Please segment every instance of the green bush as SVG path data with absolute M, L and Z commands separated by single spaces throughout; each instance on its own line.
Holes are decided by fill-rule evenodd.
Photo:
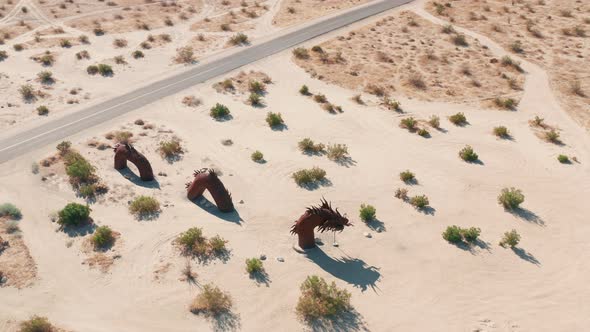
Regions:
M 407 170 L 400 173 L 400 178 L 403 182 L 408 183 L 412 183 L 416 181 L 415 174 L 409 170 Z
M 198 227 L 193 227 L 182 233 L 178 236 L 177 241 L 183 248 L 183 251 L 188 252 L 186 253 L 193 251 L 194 247 L 198 245 L 206 242 L 206 238 L 203 236 L 202 229 Z
M 249 91 L 253 93 L 255 93 L 261 95 L 266 92 L 266 87 L 264 83 L 257 81 L 250 81 L 249 84 Z
M 260 162 L 264 161 L 264 157 L 263 153 L 257 150 L 258 151 L 253 152 L 251 156 L 251 159 L 256 162 Z
M 560 163 L 570 163 L 569 157 L 565 155 L 560 154 L 557 158 Z
M 152 216 L 160 212 L 160 204 L 155 198 L 146 196 L 140 196 L 133 200 L 129 206 L 129 211 L 133 214 L 141 218 L 146 217 Z
M 431 116 L 428 122 L 433 128 L 439 128 L 440 126 L 440 118 L 438 116 L 434 115 L 432 116 Z
M 85 198 L 93 197 L 96 195 L 97 189 L 96 185 L 94 184 L 84 184 L 80 186 L 79 186 L 78 190 L 80 195 L 81 196 Z
M 481 232 L 480 228 L 471 227 L 467 229 L 461 229 L 461 234 L 464 240 L 469 243 L 473 243 L 476 242 Z
M 494 127 L 493 132 L 495 136 L 502 138 L 506 138 L 510 137 L 510 134 L 508 130 L 505 126 L 496 126 L 498 127 Z
M 242 33 L 238 33 L 230 38 L 230 44 L 235 45 L 247 44 L 249 41 L 249 40 L 248 36 Z
M 50 84 L 54 82 L 55 81 L 53 75 L 51 71 L 42 71 L 37 74 L 37 75 L 40 81 L 44 84 Z
M 430 134 L 427 129 L 423 128 L 422 128 L 417 131 L 417 134 L 422 137 L 428 137 Z
M 24 84 L 19 87 L 19 92 L 24 100 L 30 100 L 35 99 L 35 92 L 33 86 L 29 84 Z
M 266 121 L 271 128 L 273 128 L 284 125 L 284 122 L 282 118 L 281 113 L 277 113 L 269 112 L 267 114 Z
M 503 237 L 499 244 L 500 246 L 504 247 L 508 246 L 512 248 L 516 246 L 520 242 L 520 238 L 521 238 L 517 231 L 513 229 L 509 232 L 505 232 Z
M 503 98 L 505 99 L 499 98 L 495 98 L 494 101 L 495 105 L 498 107 L 509 110 L 514 109 L 517 105 L 518 103 L 512 98 Z
M 227 241 L 222 238 L 218 235 L 215 235 L 215 236 L 209 239 L 208 241 L 208 245 L 210 249 L 210 251 L 214 254 L 220 254 L 226 251 L 226 245 Z
M 132 57 L 136 59 L 139 59 L 144 57 L 145 56 L 143 52 L 141 50 L 137 50 L 133 52 L 132 53 Z
M 410 204 L 419 209 L 422 209 L 428 206 L 429 204 L 429 200 L 427 196 L 425 195 L 418 195 L 410 198 Z
M 305 138 L 299 142 L 298 145 L 299 149 L 303 152 L 308 153 L 323 153 L 325 150 L 325 145 L 321 143 L 315 144 L 314 141 L 309 138 Z
M 249 258 L 251 259 L 246 259 L 246 271 L 250 274 L 260 273 L 264 271 L 263 262 L 258 258 Z
M 332 144 L 327 147 L 327 155 L 330 160 L 338 161 L 342 161 L 348 157 L 348 150 L 347 145 L 343 144 Z
M 298 47 L 293 50 L 293 54 L 296 58 L 301 59 L 308 59 L 309 57 L 309 51 L 306 49 L 302 47 Z
M 19 208 L 17 208 L 14 204 L 8 203 L 4 203 L 0 205 L 0 217 L 8 217 L 12 219 L 19 219 L 23 216 Z
M 232 304 L 232 300 L 230 296 L 212 284 L 204 285 L 200 294 L 198 295 L 190 306 L 190 311 L 194 314 L 198 314 L 202 313 L 207 316 L 214 317 L 231 310 Z
M 417 122 L 413 117 L 409 117 L 401 120 L 400 121 L 400 125 L 401 127 L 409 130 L 412 131 L 416 129 Z
M 498 202 L 506 208 L 511 210 L 519 208 L 519 205 L 524 202 L 525 198 L 521 190 L 513 188 L 503 188 L 498 198 Z
M 325 95 L 323 94 L 317 94 L 312 98 L 318 103 L 326 103 L 327 101 L 327 99 Z
M 299 93 L 303 95 L 308 95 L 310 94 L 309 89 L 306 85 L 304 85 L 299 89 Z
M 210 116 L 217 120 L 219 120 L 227 117 L 230 115 L 230 111 L 227 106 L 217 103 L 215 106 L 210 109 Z
M 38 115 L 47 115 L 49 112 L 48 106 L 42 105 L 38 107 L 37 106 L 37 111 Z
M 365 204 L 361 204 L 360 210 L 359 211 L 359 215 L 362 221 L 367 222 L 375 219 L 376 217 L 376 208 L 371 205 Z
M 559 140 L 560 135 L 558 132 L 553 129 L 550 130 L 545 132 L 544 135 L 545 139 L 550 142 L 555 143 L 560 143 L 560 138 Z
M 460 158 L 468 162 L 474 162 L 478 160 L 478 156 L 477 153 L 475 153 L 472 147 L 468 145 L 464 147 L 459 153 Z
M 177 157 L 184 152 L 179 140 L 177 138 L 173 138 L 170 140 L 165 140 L 160 142 L 158 150 L 162 157 L 167 158 L 173 158 Z
M 314 167 L 310 169 L 303 169 L 295 172 L 292 176 L 295 181 L 299 186 L 312 185 L 322 181 L 325 179 L 326 172 L 322 168 Z
M 333 281 L 330 285 L 322 278 L 314 275 L 307 278 L 301 286 L 301 294 L 296 307 L 297 314 L 302 318 L 308 320 L 333 316 L 343 313 L 351 309 L 350 299 L 351 295 L 347 290 L 338 288 Z
M 65 162 L 66 166 L 66 172 L 70 179 L 73 184 L 77 184 L 92 181 L 95 176 L 95 168 L 83 157 L 79 153 L 75 152 L 70 152 L 65 156 L 67 157 Z
M 63 157 L 65 155 L 70 151 L 71 147 L 71 142 L 67 141 L 63 141 L 57 145 L 56 148 Z
M 89 218 L 91 209 L 87 206 L 76 203 L 68 203 L 63 209 L 58 212 L 58 218 L 57 222 L 63 226 L 77 226 L 87 222 Z
M 29 320 L 21 322 L 19 327 L 18 332 L 56 332 L 57 330 L 48 320 L 46 317 L 34 316 L 29 319 Z
M 462 240 L 461 228 L 455 225 L 451 226 L 448 226 L 444 232 L 442 234 L 443 239 L 451 243 L 460 243 Z
M 253 106 L 258 106 L 262 104 L 262 98 L 260 94 L 256 93 L 252 93 L 249 95 L 248 102 Z
M 451 38 L 454 44 L 458 46 L 462 46 L 465 47 L 469 45 L 466 39 L 465 35 L 461 34 L 456 34 L 451 37 Z
M 449 121 L 456 125 L 465 125 L 467 122 L 467 120 L 464 114 L 465 113 L 459 112 L 449 117 Z
M 86 70 L 87 70 L 87 73 L 91 75 L 94 75 L 98 73 L 98 66 L 94 65 L 89 65 Z
M 95 231 L 92 237 L 92 241 L 95 247 L 98 248 L 103 248 L 113 243 L 114 241 L 114 235 L 112 230 L 107 226 L 99 226 Z
M 114 72 L 111 66 L 106 64 L 99 64 L 98 67 L 98 73 L 99 73 L 103 76 L 108 76 L 113 75 Z

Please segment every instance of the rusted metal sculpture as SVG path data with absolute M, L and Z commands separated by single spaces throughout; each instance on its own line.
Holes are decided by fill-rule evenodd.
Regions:
M 234 210 L 231 194 L 229 192 L 224 186 L 215 171 L 211 169 L 204 168 L 194 172 L 194 180 L 186 184 L 187 192 L 187 197 L 190 201 L 202 195 L 206 188 L 209 191 L 215 202 L 218 208 L 222 212 L 230 212 Z
M 127 143 L 122 144 L 120 143 L 114 147 L 115 156 L 114 159 L 114 165 L 115 169 L 119 170 L 123 169 L 127 167 L 127 161 L 132 162 L 138 169 L 140 173 L 140 177 L 142 181 L 150 181 L 154 180 L 154 177 L 151 165 L 145 156 L 136 150 L 131 144 Z
M 334 210 L 326 200 L 322 198 L 321 205 L 308 207 L 306 211 L 294 224 L 291 229 L 291 234 L 298 234 L 298 239 L 299 247 L 303 249 L 309 249 L 316 246 L 315 241 L 314 228 L 318 227 L 319 232 L 330 231 L 342 231 L 345 226 L 350 226 L 352 225 L 346 217 L 340 214 L 337 208 Z

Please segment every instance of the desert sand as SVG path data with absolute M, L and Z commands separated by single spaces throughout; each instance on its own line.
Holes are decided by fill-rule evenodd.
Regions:
M 590 196 L 590 140 L 586 130 L 566 111 L 552 82 L 551 73 L 535 61 L 516 55 L 479 31 L 454 27 L 469 40 L 469 48 L 457 50 L 439 30 L 449 22 L 428 13 L 426 1 L 419 1 L 307 42 L 301 46 L 309 50 L 317 44 L 330 53 L 341 48 L 346 64 L 322 64 L 314 53 L 309 60 L 296 59 L 290 49 L 67 138 L 75 149 L 91 163 L 109 192 L 89 201 L 76 195 L 58 158 L 34 174 L 30 166 L 56 155 L 56 143 L 0 165 L 0 203 L 11 202 L 21 208 L 20 234 L 36 266 L 36 276 L 26 288 L 8 284 L 0 287 L 0 330 L 16 330 L 17 323 L 34 315 L 44 316 L 61 329 L 70 331 L 309 330 L 348 331 L 582 331 L 590 324 L 587 279 L 590 267 L 584 254 L 590 250 L 587 201 Z M 109 90 L 134 82 L 153 79 L 159 72 L 148 64 L 156 62 L 167 68 L 183 67 L 171 62 L 178 44 L 159 47 L 162 55 L 148 50 L 143 60 L 126 57 L 133 65 L 111 78 L 89 77 L 82 69 L 67 69 L 73 50 L 61 50 L 54 73 L 58 80 L 49 95 L 80 85 L 92 101 L 109 96 Z M 433 66 L 417 61 L 410 68 L 395 61 L 382 68 L 392 74 L 379 76 L 379 64 L 353 46 L 348 50 L 346 39 L 380 26 L 397 48 L 389 56 L 410 56 L 427 51 L 410 45 L 407 34 L 400 32 L 410 17 L 420 25 L 408 28 L 419 42 L 431 39 L 433 51 L 456 53 L 452 68 Z M 339 319 L 313 324 L 300 320 L 295 311 L 301 284 L 308 275 L 318 275 L 349 291 L 354 309 Z M 294 250 L 298 239 L 288 231 L 309 205 L 317 205 L 323 196 L 348 217 L 354 225 L 337 234 L 315 232 L 321 245 L 304 253 Z M 87 247 L 92 227 L 74 233 L 62 232 L 52 219 L 68 202 L 89 203 L 94 226 L 109 226 L 118 233 L 115 245 L 100 253 Z M 217 212 L 209 193 L 193 202 L 186 199 L 185 183 L 193 179 L 193 169 L 214 168 L 232 195 L 236 210 L 230 214 Z M 218 235 L 227 241 L 228 256 L 203 263 L 180 254 L 175 238 L 190 227 L 201 227 L 206 236 Z M 113 166 L 116 131 L 131 131 L 131 143 L 150 160 L 156 181 L 140 182 L 135 166 L 119 172 Z M 188 307 L 204 285 L 212 282 L 233 297 L 232 312 L 216 320 L 191 313 Z M 402 113 L 383 107 L 381 97 L 364 92 L 363 75 L 343 81 L 342 68 L 355 61 L 370 80 L 395 86 L 387 92 L 401 104 Z M 338 163 L 322 155 L 303 154 L 297 143 L 307 137 L 325 144 L 346 144 L 351 157 Z M 481 228 L 480 239 L 475 244 L 456 246 L 445 241 L 440 234 L 450 225 Z M 161 212 L 154 219 L 140 220 L 128 211 L 129 202 L 140 195 L 154 196 L 161 204 Z M 315 188 L 300 188 L 291 177 L 294 171 L 315 166 L 325 169 L 327 180 Z M 425 121 L 434 115 L 440 117 L 440 129 L 428 127 L 431 136 L 424 138 L 400 128 L 400 120 L 410 117 Z M 246 105 L 246 81 L 263 79 L 262 72 L 272 79 L 263 96 L 263 106 Z M 497 203 L 497 195 L 507 186 L 521 189 L 526 198 L 520 209 L 510 212 Z M 12 56 L 2 63 L 29 70 L 20 76 L 9 68 L 7 75 L 24 80 L 43 68 L 35 62 Z M 245 271 L 245 259 L 265 255 L 266 280 L 251 279 Z M 397 188 L 406 188 L 409 195 L 427 195 L 430 207 L 421 211 L 394 197 Z M 177 139 L 184 150 L 175 160 L 163 158 L 157 150 L 161 141 Z M 408 87 L 402 82 L 413 70 L 420 70 L 428 85 L 425 91 Z M 481 100 L 509 96 L 519 99 L 514 110 L 502 110 Z M 521 62 L 522 74 L 488 61 L 508 55 Z M 504 233 L 513 229 L 523 237 L 513 249 L 497 245 Z M 119 54 L 108 35 L 101 41 L 104 51 L 90 53 L 106 60 Z M 228 106 L 232 116 L 218 122 L 209 116 L 210 108 L 219 103 Z M 372 204 L 377 210 L 376 219 L 366 223 L 359 219 L 360 204 Z M 468 65 L 483 88 L 460 88 L 471 79 L 460 72 L 462 63 Z M 268 112 L 280 112 L 286 125 L 273 131 L 265 121 Z M 466 163 L 457 154 L 467 144 L 479 154 L 479 163 Z M 331 114 L 313 99 L 319 93 L 343 110 Z M 521 88 L 515 91 L 495 74 L 505 72 L 516 78 Z M 404 184 L 398 174 L 406 169 L 416 173 L 417 183 Z M 447 118 L 459 112 L 466 114 L 467 125 L 454 126 Z M 504 125 L 511 131 L 508 140 L 493 136 L 493 127 Z M 232 93 L 219 89 L 219 82 L 230 78 L 238 88 Z M 560 134 L 558 144 L 542 139 L 550 126 Z M 188 282 L 182 273 L 188 261 L 196 274 L 195 282 Z M 263 152 L 265 163 L 252 162 L 251 155 L 256 150 Z M 130 42 L 146 39 L 140 31 L 125 35 Z M 543 118 L 547 128 L 530 126 L 535 116 Z M 556 158 L 563 153 L 573 161 L 563 164 Z M 13 90 L 1 90 L 10 98 L 18 98 Z M 351 99 L 359 93 L 364 102 L 360 104 Z M 298 92 L 306 84 L 311 96 Z M 368 39 L 377 48 L 385 46 L 376 40 Z

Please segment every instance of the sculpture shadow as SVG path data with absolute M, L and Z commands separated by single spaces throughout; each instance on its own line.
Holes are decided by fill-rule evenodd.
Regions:
M 267 287 L 269 287 L 271 281 L 269 276 L 267 272 L 265 271 L 258 271 L 260 272 L 255 272 L 250 274 L 249 277 L 257 283 L 257 285 L 264 285 Z
M 201 196 L 192 201 L 193 203 L 210 214 L 215 216 L 220 219 L 238 224 L 239 226 L 243 221 L 239 213 L 235 208 L 230 212 L 222 212 L 218 209 L 216 205 L 203 196 Z
M 363 319 L 361 314 L 354 309 L 352 309 L 347 311 L 330 318 L 317 319 L 308 321 L 309 327 L 315 332 L 349 331 L 370 331 L 366 325 Z
M 513 247 L 512 250 L 517 256 L 526 261 L 535 265 L 540 265 L 540 264 L 539 260 L 535 258 L 532 254 L 521 248 Z
M 521 207 L 514 209 L 511 210 L 507 209 L 508 212 L 515 216 L 528 222 L 536 224 L 541 226 L 545 226 L 545 223 L 543 219 L 539 216 L 533 212 L 525 208 L 519 208 Z
M 367 227 L 374 231 L 379 232 L 381 232 L 386 231 L 386 227 L 384 223 L 380 220 L 376 218 L 374 218 L 366 222 Z
M 356 258 L 344 257 L 336 259 L 329 256 L 319 248 L 315 248 L 305 252 L 306 257 L 315 263 L 325 271 L 337 278 L 342 280 L 354 286 L 360 288 L 363 292 L 370 286 L 375 292 L 376 282 L 380 279 L 381 275 L 378 268 L 372 266 L 368 266 L 363 260 Z
M 240 329 L 241 325 L 241 320 L 239 315 L 231 311 L 228 311 L 221 313 L 211 317 L 212 319 L 212 327 L 213 331 L 217 332 L 226 331 L 236 331 Z
M 63 226 L 59 228 L 70 237 L 78 237 L 83 236 L 94 233 L 94 232 L 97 227 L 96 225 L 90 217 L 89 220 L 85 223 L 80 225 L 74 226 Z
M 154 180 L 150 181 L 144 181 L 133 171 L 128 167 L 117 171 L 125 178 L 134 184 L 145 188 L 160 189 L 160 185 L 158 181 L 154 177 Z

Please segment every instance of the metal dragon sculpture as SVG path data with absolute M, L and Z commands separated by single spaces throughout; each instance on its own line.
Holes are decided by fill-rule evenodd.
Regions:
M 299 247 L 303 249 L 308 249 L 316 246 L 315 242 L 314 229 L 317 227 L 320 232 L 329 231 L 342 231 L 345 226 L 350 226 L 352 225 L 346 217 L 340 214 L 339 209 L 332 209 L 331 204 L 322 198 L 320 206 L 312 206 L 307 208 L 305 213 L 299 218 L 291 228 L 291 234 L 298 234 L 298 239 Z
M 122 144 L 120 143 L 114 147 L 115 156 L 114 159 L 114 165 L 115 169 L 119 170 L 123 169 L 127 167 L 127 161 L 132 162 L 138 169 L 140 173 L 140 177 L 142 181 L 150 181 L 154 180 L 154 177 L 151 165 L 145 156 L 136 150 L 131 144 L 127 143 Z
M 234 210 L 231 194 L 229 192 L 225 187 L 214 170 L 205 168 L 200 170 L 194 171 L 194 177 L 193 181 L 186 184 L 187 193 L 187 197 L 190 201 L 202 195 L 205 190 L 208 190 L 213 198 L 218 208 L 222 212 L 230 212 Z

